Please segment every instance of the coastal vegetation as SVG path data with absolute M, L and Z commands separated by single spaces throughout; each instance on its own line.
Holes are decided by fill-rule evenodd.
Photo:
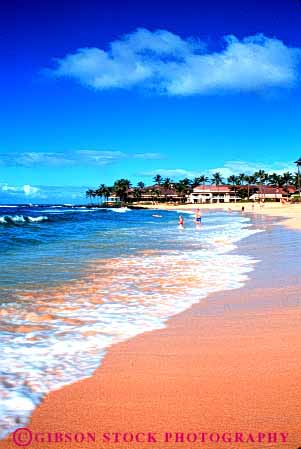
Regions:
M 249 199 L 251 190 L 256 187 L 259 192 L 264 190 L 265 186 L 282 189 L 282 191 L 291 193 L 297 192 L 299 185 L 298 173 L 284 172 L 283 174 L 269 173 L 263 170 L 259 170 L 250 175 L 244 173 L 234 174 L 224 178 L 220 172 L 213 173 L 210 178 L 205 175 L 201 175 L 192 179 L 187 178 L 177 181 L 175 181 L 168 177 L 164 178 L 158 173 L 153 179 L 154 184 L 147 186 L 141 181 L 135 185 L 128 179 L 123 178 L 116 180 L 111 187 L 101 183 L 97 189 L 88 189 L 85 196 L 93 203 L 94 200 L 98 203 L 106 202 L 112 196 L 119 198 L 121 203 L 129 203 L 145 201 L 146 197 L 151 201 L 168 202 L 172 197 L 178 201 L 185 202 L 188 195 L 192 192 L 195 187 L 212 185 L 217 187 L 225 185 L 230 186 L 237 196 L 243 200 Z

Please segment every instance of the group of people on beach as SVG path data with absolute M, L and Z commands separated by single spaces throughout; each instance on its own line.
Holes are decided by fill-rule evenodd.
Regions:
M 194 222 L 196 225 L 200 225 L 202 218 L 201 211 L 198 207 L 195 212 Z M 181 228 L 184 226 L 184 219 L 182 215 L 179 215 L 179 219 L 178 223 Z
M 258 203 L 258 204 L 261 210 L 264 206 L 264 199 L 261 199 Z M 255 203 L 253 202 L 251 206 L 252 210 L 253 212 L 255 208 Z M 242 213 L 245 212 L 245 208 L 244 204 L 241 208 L 241 211 Z M 234 210 L 229 207 L 227 208 L 228 212 L 232 212 Z

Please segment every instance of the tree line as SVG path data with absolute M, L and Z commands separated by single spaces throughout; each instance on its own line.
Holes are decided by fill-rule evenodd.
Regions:
M 269 174 L 263 170 L 259 170 L 250 175 L 243 173 L 229 176 L 225 180 L 220 172 L 213 173 L 210 178 L 205 175 L 201 175 L 193 179 L 185 178 L 176 182 L 168 177 L 164 178 L 158 173 L 153 179 L 155 185 L 147 187 L 141 180 L 135 187 L 130 180 L 124 178 L 116 180 L 112 186 L 101 184 L 96 190 L 88 189 L 85 196 L 90 199 L 97 198 L 101 198 L 106 200 L 113 194 L 119 197 L 122 202 L 126 202 L 130 196 L 137 200 L 141 198 L 142 194 L 147 191 L 158 197 L 164 195 L 168 196 L 168 192 L 172 191 L 182 197 L 192 192 L 193 188 L 202 185 L 204 186 L 209 184 L 217 186 L 228 184 L 232 186 L 234 190 L 240 185 L 239 193 L 245 197 L 249 198 L 250 186 L 255 185 L 262 186 L 267 185 L 279 188 L 286 188 L 290 186 L 298 187 L 298 175 L 288 172 L 281 174 L 273 173 Z M 245 189 L 240 187 L 245 185 Z

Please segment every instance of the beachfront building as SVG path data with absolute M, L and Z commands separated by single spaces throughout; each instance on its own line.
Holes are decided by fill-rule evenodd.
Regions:
M 170 203 L 174 203 L 183 202 L 183 195 L 180 195 L 174 188 L 172 184 L 170 188 L 166 188 L 162 185 L 157 184 L 155 185 L 149 186 L 142 188 L 139 192 L 139 196 L 136 196 L 135 189 L 128 189 L 128 199 L 130 202 L 149 203 L 165 202 Z M 185 195 L 184 200 L 185 202 Z
M 215 203 L 219 202 L 226 203 L 238 201 L 241 199 L 237 194 L 234 187 L 227 185 L 218 185 L 220 186 L 212 185 L 201 185 L 203 186 L 198 186 L 194 188 L 192 192 L 187 196 L 187 202 L 190 203 L 204 204 L 205 203 Z
M 263 200 L 267 199 L 277 201 L 281 201 L 282 199 L 286 199 L 295 191 L 294 187 L 287 187 L 286 189 L 278 187 L 266 186 L 257 186 L 257 190 L 250 196 L 250 200 L 258 201 L 259 200 Z
M 119 206 L 121 205 L 121 201 L 120 197 L 114 194 L 110 195 L 103 204 L 107 206 L 111 206 L 114 207 Z

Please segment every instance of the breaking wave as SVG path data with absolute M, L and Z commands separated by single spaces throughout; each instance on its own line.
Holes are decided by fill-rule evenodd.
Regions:
M 34 217 L 30 216 L 18 215 L 2 215 L 4 216 L 0 216 L 0 224 L 8 225 L 17 224 L 33 223 L 46 221 L 48 220 L 48 216 L 40 216 Z

